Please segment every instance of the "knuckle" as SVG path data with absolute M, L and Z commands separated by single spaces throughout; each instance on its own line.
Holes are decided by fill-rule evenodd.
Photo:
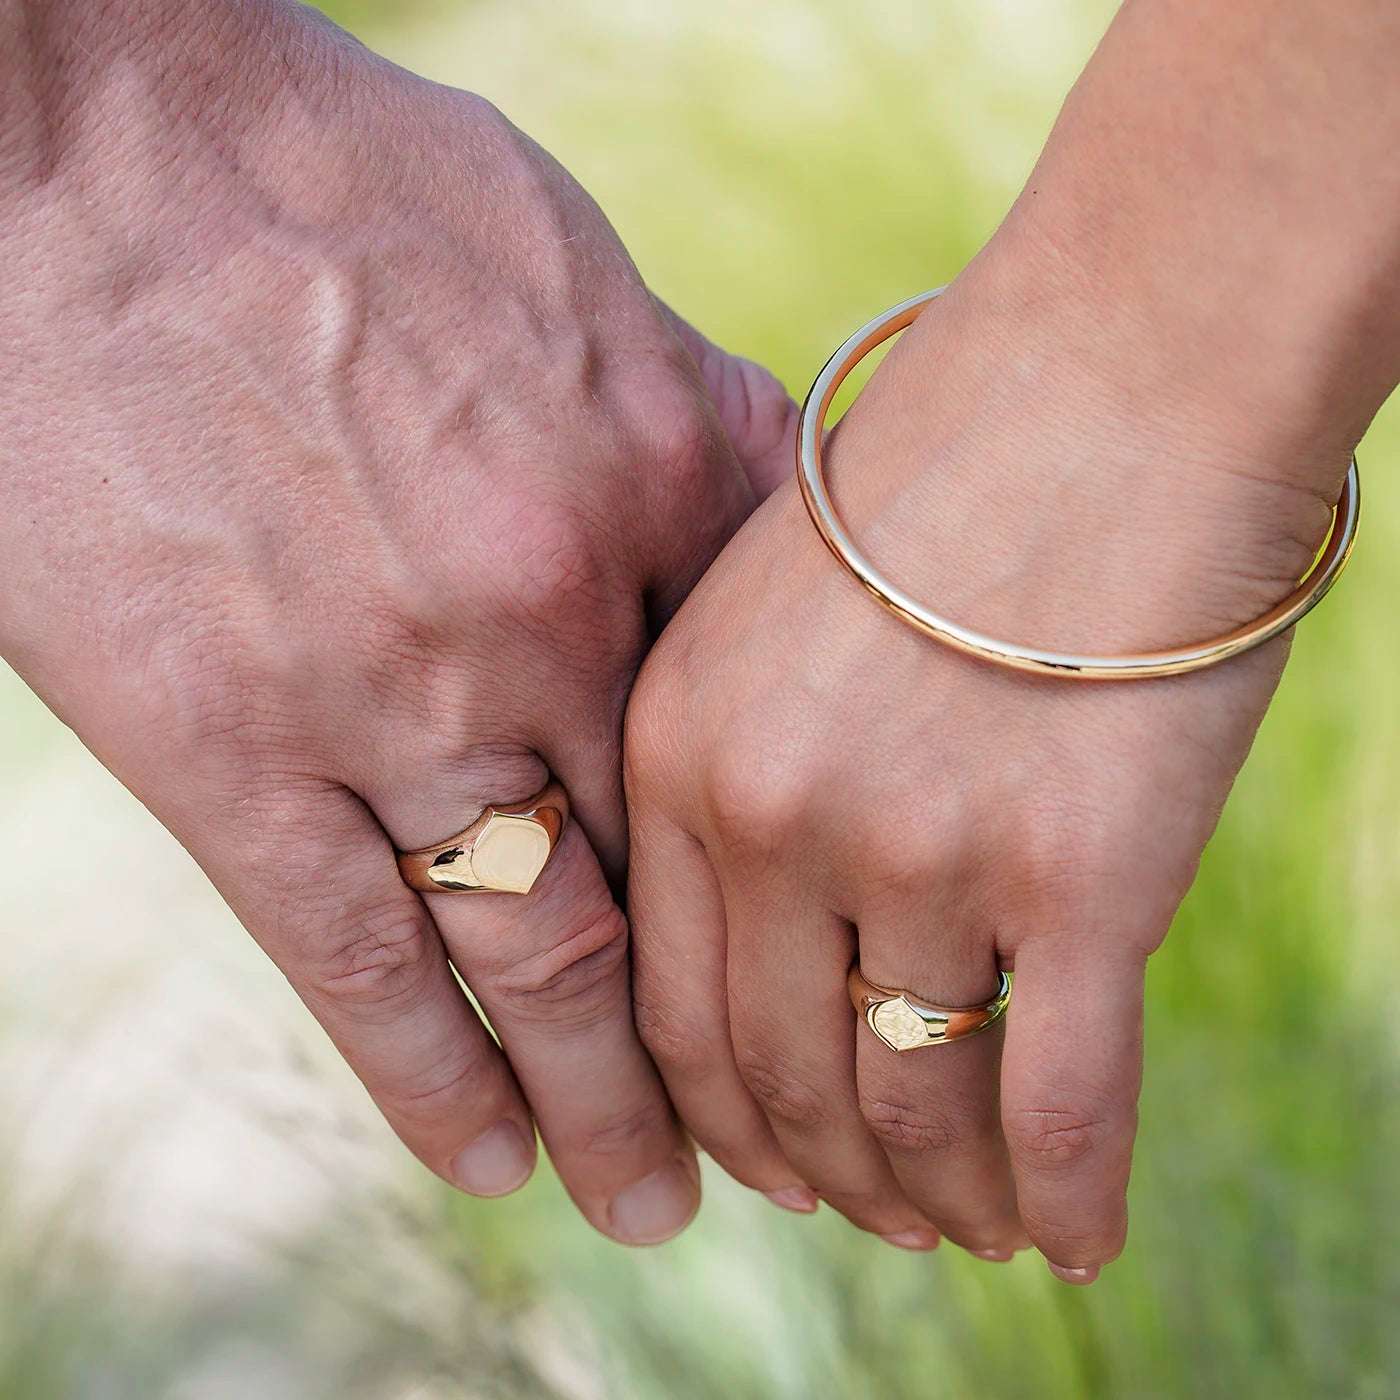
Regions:
M 1022 1161 L 1040 1170 L 1073 1169 L 1101 1152 L 1114 1135 L 1115 1126 L 1109 1116 L 1086 1105 L 1072 1107 L 1054 1106 L 1032 1106 L 1009 1110 L 1006 1119 L 1006 1135 L 1012 1150 Z
M 302 956 L 307 965 L 306 978 L 313 990 L 342 1006 L 390 1013 L 418 994 L 435 964 L 434 948 L 419 911 L 397 899 L 384 908 L 371 908 L 316 938 Z
M 963 1137 L 951 1115 L 884 1098 L 861 1098 L 862 1116 L 871 1133 L 885 1148 L 899 1152 L 926 1154 L 942 1154 L 958 1146 Z
M 712 762 L 706 796 L 707 814 L 713 831 L 731 852 L 758 860 L 768 859 L 784 846 L 810 808 L 815 784 L 804 763 L 785 746 L 750 742 L 724 747 Z M 748 726 L 736 725 L 735 733 L 748 733 Z
M 830 1113 L 827 1097 L 808 1081 L 785 1069 L 776 1058 L 760 1050 L 750 1048 L 737 1053 L 740 1076 L 767 1115 L 801 1137 L 818 1136 L 829 1121 Z
M 632 576 L 633 564 L 617 546 L 618 526 L 609 516 L 608 488 L 575 474 L 564 483 L 533 477 L 494 489 L 473 524 L 473 548 L 454 553 L 428 552 L 415 572 L 396 582 L 384 605 L 383 627 L 392 651 L 403 650 L 416 665 L 442 669 L 445 641 L 460 650 L 463 641 L 489 635 L 507 656 L 529 658 L 545 645 L 555 666 L 590 675 L 638 658 L 646 628 L 642 595 Z M 489 679 L 478 667 L 464 678 L 478 687 Z M 385 652 L 385 638 L 374 637 L 375 653 Z
M 256 774 L 278 765 L 305 743 L 291 676 L 298 658 L 292 646 L 272 642 L 255 622 L 238 627 L 227 619 L 199 617 L 175 624 L 139 647 L 141 683 L 149 696 L 160 700 L 143 708 L 160 718 L 159 742 L 201 768 L 232 764 L 243 774 Z
M 517 1015 L 549 1020 L 552 1024 L 570 1029 L 587 1029 L 619 1014 L 619 996 L 624 990 L 629 951 L 628 923 L 618 908 L 612 904 L 585 920 L 582 925 L 552 948 L 495 965 L 488 971 L 493 998 Z
M 546 624 L 573 620 L 579 612 L 593 613 L 606 601 L 605 570 L 591 540 L 576 520 L 555 514 L 542 521 L 530 545 L 518 555 L 515 577 L 516 595 L 526 616 Z
M 658 359 L 656 366 L 637 375 L 631 389 L 643 440 L 647 442 L 669 493 L 680 491 L 682 499 L 690 499 L 688 486 L 700 486 L 702 496 L 707 496 L 718 465 L 729 459 L 718 424 L 691 378 L 695 374 L 687 356 L 678 350 L 675 360 Z
M 946 861 L 946 853 L 941 859 L 938 843 L 919 828 L 910 830 L 885 822 L 873 822 L 859 833 L 852 833 L 848 848 L 850 860 L 872 897 L 882 897 L 902 903 L 925 897 L 941 880 L 941 867 Z
M 795 404 L 778 379 L 766 368 L 751 360 L 722 354 L 721 372 L 718 377 L 719 389 L 716 399 L 722 422 L 731 441 L 740 445 L 747 454 L 761 455 L 776 450 L 795 422 L 797 410 Z
M 633 1154 L 639 1145 L 671 1134 L 673 1130 L 671 1115 L 664 1099 L 658 1094 L 650 1097 L 643 1103 L 611 1111 L 590 1121 L 573 1136 L 568 1145 L 576 1152 L 598 1158 L 617 1159 Z
M 639 1038 L 653 1061 L 667 1073 L 690 1079 L 701 1077 L 717 1061 L 714 1049 L 706 1043 L 706 1038 L 695 1032 L 674 1012 L 647 997 L 634 995 L 633 1016 Z
M 484 808 L 488 802 L 498 804 L 525 800 L 540 791 L 550 779 L 549 768 L 535 749 L 526 744 L 496 741 L 464 742 L 460 713 L 453 742 L 445 739 L 437 751 L 424 758 L 422 735 L 433 731 L 424 726 L 416 727 L 414 745 L 394 750 L 398 771 L 414 773 L 427 791 L 453 791 L 470 810 Z M 445 723 L 437 732 L 447 735 L 452 732 Z
M 469 123 L 474 130 L 491 136 L 505 143 L 518 138 L 518 134 L 501 109 L 488 99 L 476 92 L 443 86 L 433 89 L 431 96 L 442 103 L 457 119 Z
M 601 641 L 611 634 L 619 578 L 585 512 L 540 492 L 522 492 L 503 504 L 493 532 L 495 559 L 492 574 L 501 580 L 496 602 L 516 624 L 522 623 L 554 636 L 582 634 L 588 641 Z
M 428 733 L 461 735 L 464 719 L 480 708 L 484 679 L 460 662 L 457 646 L 457 623 L 441 615 L 442 604 L 428 587 L 417 593 L 411 581 L 401 580 L 392 593 L 362 596 L 353 630 L 348 628 L 341 645 L 354 653 L 355 683 L 362 699 L 415 735 L 426 726 Z M 460 591 L 451 595 L 460 601 Z
M 649 656 L 627 701 L 624 735 L 624 774 L 629 795 L 644 791 L 649 794 L 663 791 L 678 756 L 683 750 L 683 732 L 687 727 L 686 718 L 692 708 L 693 687 L 687 686 L 674 663 L 674 649 L 662 643 Z
M 1015 903 L 1062 918 L 1072 925 L 1082 918 L 1083 910 L 1094 902 L 1109 874 L 1121 870 L 1123 859 L 1121 836 L 1092 803 L 1045 803 L 1025 816 L 1015 837 L 1017 878 L 1006 883 Z
M 480 1054 L 455 1052 L 450 1059 L 417 1069 L 391 1093 L 382 1096 L 400 1119 L 413 1124 L 434 1125 L 447 1118 L 459 1116 L 465 1104 L 477 1111 L 484 1106 L 481 1102 L 488 1069 L 485 1059 Z
M 713 419 L 699 407 L 693 396 L 687 394 L 676 399 L 665 417 L 666 427 L 659 444 L 662 461 L 670 465 L 672 474 L 686 480 L 703 480 L 709 477 L 720 454 L 719 439 Z

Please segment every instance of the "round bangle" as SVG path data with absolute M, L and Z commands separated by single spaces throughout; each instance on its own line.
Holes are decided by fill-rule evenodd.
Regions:
M 1357 531 L 1360 495 L 1357 462 L 1353 455 L 1324 546 L 1296 589 L 1263 616 L 1231 632 L 1201 643 L 1155 652 L 1110 656 L 1074 655 L 997 640 L 941 616 L 899 589 L 858 548 L 837 514 L 824 478 L 822 451 L 825 421 L 831 402 L 846 376 L 872 349 L 911 324 L 944 287 L 905 300 L 859 329 L 834 353 L 812 385 L 800 412 L 797 441 L 798 480 L 808 513 L 830 551 L 878 601 L 908 625 L 962 652 L 1022 671 L 1088 679 L 1132 679 L 1182 674 L 1211 666 L 1260 645 L 1293 626 L 1325 596 L 1349 559 Z

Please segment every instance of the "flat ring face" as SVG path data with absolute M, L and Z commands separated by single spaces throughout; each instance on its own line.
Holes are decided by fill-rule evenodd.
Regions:
M 941 1007 L 921 1001 L 908 991 L 877 986 L 864 977 L 857 966 L 852 967 L 848 980 L 848 988 L 853 1005 L 871 1029 L 888 1048 L 899 1053 L 962 1039 L 988 1029 L 1005 1015 L 1010 1000 L 1012 977 L 1000 972 L 997 992 L 987 1003 L 970 1007 Z
M 800 411 L 797 440 L 798 482 L 810 517 L 830 551 L 880 603 L 909 626 L 957 650 L 1013 669 L 1079 679 L 1136 679 L 1182 674 L 1211 666 L 1272 639 L 1299 621 L 1326 595 L 1347 562 L 1355 540 L 1359 517 L 1360 490 L 1357 463 L 1353 455 L 1325 544 L 1307 575 L 1290 595 L 1254 622 L 1205 642 L 1162 651 L 1116 656 L 1075 655 L 994 639 L 944 617 L 900 590 L 862 553 L 838 516 L 825 482 L 822 452 L 826 417 L 835 394 L 848 374 L 868 352 L 912 323 L 945 288 L 939 288 L 907 300 L 863 326 L 838 349 L 816 379 Z
M 471 826 L 443 843 L 396 855 L 401 875 L 409 886 L 424 893 L 529 893 L 549 859 L 567 821 L 568 803 L 562 787 L 553 783 L 529 802 L 499 807 L 489 806 Z

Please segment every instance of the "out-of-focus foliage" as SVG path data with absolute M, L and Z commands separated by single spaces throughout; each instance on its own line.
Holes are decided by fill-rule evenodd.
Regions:
M 1354 568 L 1331 601 L 1301 630 L 1285 683 L 1172 936 L 1150 967 L 1147 1069 L 1129 1251 L 1091 1291 L 1056 1286 L 1033 1256 L 996 1268 L 947 1250 L 915 1259 L 859 1236 L 830 1214 L 792 1219 L 711 1173 L 706 1211 L 680 1242 L 640 1255 L 605 1244 L 585 1228 L 548 1175 L 504 1202 L 445 1201 L 446 1224 L 421 1247 L 467 1263 L 453 1274 L 477 1336 L 509 1337 L 523 1316 L 569 1394 L 685 1400 L 797 1400 L 879 1394 L 891 1400 L 949 1395 L 1034 1400 L 1089 1397 L 1392 1396 L 1400 1384 L 1400 1169 L 1400 1055 L 1395 1016 L 1400 970 L 1400 644 L 1391 613 L 1400 583 L 1400 512 L 1393 469 L 1400 433 L 1393 405 L 1361 451 L 1374 483 Z M 996 226 L 1112 8 L 1105 0 L 768 0 L 585 0 L 355 1 L 324 6 L 407 67 L 484 93 L 563 159 L 610 213 L 655 289 L 722 343 L 771 363 L 796 391 L 847 329 L 908 293 L 949 278 Z M 543 1395 L 540 1381 L 501 1374 L 489 1394 Z M 481 1395 L 481 1376 L 452 1374 L 432 1394 Z M 286 1309 L 313 1308 L 293 1273 L 279 1283 Z M 106 1395 L 157 1394 L 110 1381 Z

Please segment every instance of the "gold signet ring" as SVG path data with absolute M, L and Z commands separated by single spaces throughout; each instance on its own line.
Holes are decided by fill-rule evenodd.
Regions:
M 529 892 L 551 856 L 568 818 L 568 799 L 560 784 L 552 783 L 533 798 L 523 803 L 487 807 L 470 826 L 446 841 L 425 848 L 396 854 L 402 879 L 413 889 L 427 893 Z
M 997 992 L 989 1002 L 971 1007 L 941 1007 L 920 1001 L 908 992 L 879 986 L 865 979 L 857 964 L 848 974 L 848 989 L 853 1005 L 884 1044 L 898 1053 L 968 1037 L 987 1029 L 1003 1017 L 1009 1004 L 1012 982 L 1010 974 L 1000 972 Z

